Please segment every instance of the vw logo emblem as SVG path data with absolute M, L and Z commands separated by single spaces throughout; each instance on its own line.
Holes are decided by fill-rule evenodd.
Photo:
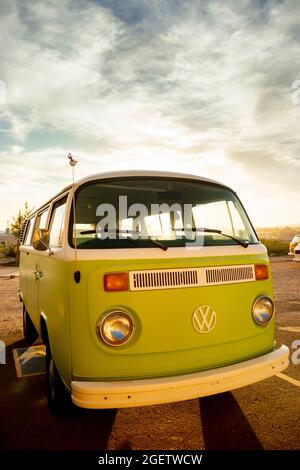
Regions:
M 192 318 L 193 327 L 200 333 L 207 333 L 211 331 L 212 331 L 216 324 L 216 314 L 212 307 L 205 305 L 204 305 L 197 307 L 197 308 L 194 312 Z

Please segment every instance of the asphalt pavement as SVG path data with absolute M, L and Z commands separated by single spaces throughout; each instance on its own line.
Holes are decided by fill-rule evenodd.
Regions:
M 21 322 L 21 307 L 17 299 L 18 279 L 0 279 L 0 316 L 1 320 L 0 337 L 5 338 L 7 346 L 7 365 L 0 365 L 1 382 L 0 393 L 0 448 L 6 449 L 89 450 L 162 449 L 166 450 L 213 449 L 300 449 L 300 365 L 296 363 L 300 356 L 297 352 L 297 343 L 300 348 L 300 265 L 286 258 L 272 261 L 277 312 L 276 323 L 276 336 L 278 343 L 283 343 L 290 347 L 293 361 L 288 369 L 278 376 L 234 391 L 208 397 L 182 402 L 147 407 L 113 410 L 85 410 L 74 407 L 65 417 L 54 417 L 48 409 L 45 394 L 45 376 L 41 375 L 24 378 L 17 378 L 13 360 L 12 349 L 28 345 L 22 337 Z

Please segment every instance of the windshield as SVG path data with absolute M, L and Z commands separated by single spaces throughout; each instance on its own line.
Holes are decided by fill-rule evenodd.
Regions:
M 258 243 L 256 235 L 238 199 L 231 190 L 214 184 L 199 181 L 159 178 L 132 178 L 96 181 L 85 184 L 76 191 L 76 225 L 71 216 L 69 240 L 74 247 L 76 238 L 76 244 L 79 249 L 102 248 L 139 248 L 195 246 L 236 245 L 241 241 L 247 244 Z

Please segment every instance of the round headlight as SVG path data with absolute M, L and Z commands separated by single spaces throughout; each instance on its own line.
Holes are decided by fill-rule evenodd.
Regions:
M 273 316 L 274 312 L 274 306 L 273 302 L 269 297 L 265 296 L 260 296 L 262 297 L 257 298 L 253 305 L 252 312 L 253 320 L 259 325 L 267 325 L 271 320 Z
M 129 315 L 121 311 L 113 311 L 115 312 L 108 313 L 105 317 L 101 319 L 97 325 L 97 330 L 102 340 L 107 344 L 113 346 L 117 346 L 121 345 L 125 343 L 129 340 L 132 335 L 133 331 L 133 324 L 132 320 Z

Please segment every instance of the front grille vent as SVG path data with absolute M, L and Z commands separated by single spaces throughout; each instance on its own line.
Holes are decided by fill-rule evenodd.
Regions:
M 132 273 L 133 289 L 134 290 L 153 288 L 166 288 L 181 287 L 198 286 L 198 274 L 197 270 L 192 270 L 188 269 L 184 270 L 180 269 L 181 270 L 170 270 L 146 271 L 136 272 Z
M 207 267 L 195 268 L 165 269 L 157 270 L 131 271 L 129 273 L 130 291 L 182 288 L 191 287 L 198 287 L 210 285 L 226 284 L 242 282 L 249 282 L 255 280 L 255 273 L 253 265 L 238 265 L 236 266 Z
M 206 268 L 206 280 L 207 284 L 217 284 L 221 283 L 221 284 L 230 282 L 243 281 L 249 281 L 254 279 L 254 275 L 253 266 L 238 266 L 234 267 L 228 267 Z

